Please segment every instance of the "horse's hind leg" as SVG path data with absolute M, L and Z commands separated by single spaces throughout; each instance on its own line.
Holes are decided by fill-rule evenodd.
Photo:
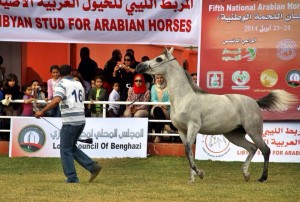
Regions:
M 198 131 L 192 131 L 196 133 L 189 135 L 185 136 L 180 130 L 179 133 L 179 134 L 185 147 L 185 152 L 189 162 L 190 166 L 190 178 L 189 182 L 194 182 L 195 180 L 195 175 L 199 176 L 202 180 L 204 178 L 205 172 L 202 170 L 198 169 L 196 163 L 195 163 L 193 154 L 192 149 L 192 145 L 194 144 L 197 132 Z
M 252 133 L 253 134 L 258 134 L 256 135 L 250 135 L 252 134 L 250 132 L 249 135 L 255 144 L 260 150 L 264 158 L 264 166 L 262 175 L 260 179 L 258 179 L 259 182 L 263 182 L 263 181 L 267 180 L 268 176 L 268 167 L 269 163 L 270 149 L 264 141 L 261 134 L 261 133 L 256 132 L 258 133 Z
M 242 170 L 244 178 L 246 182 L 249 181 L 250 177 L 250 175 L 248 171 L 249 166 L 253 157 L 258 149 L 257 146 L 248 141 L 245 137 L 245 133 L 235 132 L 225 133 L 224 135 L 228 140 L 234 144 L 243 148 L 247 150 L 249 153 L 243 165 Z

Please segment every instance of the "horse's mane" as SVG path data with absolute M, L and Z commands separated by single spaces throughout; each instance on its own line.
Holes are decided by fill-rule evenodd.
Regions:
M 207 93 L 207 92 L 200 88 L 192 79 L 189 72 L 185 70 L 185 74 L 188 80 L 190 85 L 191 85 L 192 88 L 195 93 Z

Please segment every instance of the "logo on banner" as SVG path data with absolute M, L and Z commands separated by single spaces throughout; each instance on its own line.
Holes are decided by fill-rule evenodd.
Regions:
M 277 53 L 277 57 L 281 59 L 282 60 L 289 60 L 293 59 L 296 55 L 296 42 L 290 39 L 283 39 L 277 43 L 278 52 Z
M 255 48 L 247 48 L 246 51 L 248 53 L 241 58 L 246 58 L 248 62 L 249 61 L 250 63 L 250 61 L 254 61 L 255 57 L 256 59 L 256 55 L 257 49 Z
M 222 56 L 222 61 L 226 61 L 224 62 L 231 61 L 242 61 L 240 60 L 245 59 L 249 62 L 253 61 L 256 57 L 257 48 L 248 48 L 244 50 L 246 51 L 242 51 L 242 49 L 240 48 L 232 50 L 225 48 L 222 52 L 223 58 Z
M 298 70 L 292 70 L 288 72 L 286 76 L 286 80 L 287 84 L 291 87 L 298 87 L 300 84 L 300 71 Z
M 276 84 L 278 80 L 278 76 L 277 72 L 273 71 L 275 70 L 267 69 L 269 70 L 265 70 L 261 73 L 260 77 L 260 81 L 263 86 L 268 87 L 272 87 Z
M 236 89 L 245 90 L 250 89 L 250 86 L 246 86 L 246 85 L 249 81 L 250 80 L 250 76 L 248 72 L 246 71 L 237 71 L 232 74 L 232 80 L 236 85 L 237 86 L 232 86 L 232 89 Z
M 35 125 L 28 125 L 20 131 L 18 138 L 18 142 L 21 148 L 26 152 L 30 153 L 35 152 L 41 149 L 45 143 L 46 136 L 43 130 L 39 126 Z
M 205 145 L 203 148 L 206 153 L 210 156 L 215 157 L 219 157 L 223 156 L 227 153 L 228 153 L 230 149 L 229 147 L 230 143 L 224 136 L 220 135 L 206 135 L 204 145 Z
M 224 77 L 224 73 L 221 71 L 209 71 L 207 74 L 207 88 L 223 88 Z

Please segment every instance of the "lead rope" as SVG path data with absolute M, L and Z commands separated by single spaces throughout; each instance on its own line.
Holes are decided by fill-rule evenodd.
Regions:
M 85 139 L 78 139 L 78 141 L 83 143 L 92 144 L 93 143 L 93 139 L 92 138 L 89 138 Z M 46 118 L 42 117 L 41 116 L 42 119 L 54 127 L 59 131 L 62 131 L 60 129 L 48 120 Z M 38 111 L 40 110 L 35 106 L 33 105 L 35 110 Z

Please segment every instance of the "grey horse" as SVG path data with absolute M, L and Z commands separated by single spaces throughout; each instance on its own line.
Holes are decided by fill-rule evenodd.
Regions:
M 264 141 L 262 137 L 263 129 L 263 122 L 262 109 L 273 111 L 283 111 L 293 104 L 297 102 L 297 97 L 283 90 L 275 90 L 266 96 L 258 100 L 255 100 L 248 96 L 237 94 L 231 94 L 217 95 L 208 93 L 199 88 L 192 80 L 188 73 L 179 65 L 176 59 L 172 56 L 173 48 L 169 49 L 165 49 L 163 54 L 148 61 L 140 63 L 135 70 L 139 73 L 145 73 L 153 75 L 158 74 L 163 74 L 167 81 L 171 106 L 171 112 L 170 117 L 173 124 L 178 130 L 181 139 L 185 147 L 185 151 L 190 165 L 190 182 L 194 182 L 196 174 L 202 179 L 206 173 L 203 170 L 199 169 L 195 163 L 191 148 L 195 141 L 197 133 L 212 135 L 223 134 L 230 142 L 247 150 L 249 153 L 243 165 L 242 170 L 245 181 L 249 181 L 250 177 L 248 170 L 251 161 L 257 150 L 260 150 L 264 158 L 264 165 L 262 175 L 257 181 L 264 182 L 268 177 L 268 169 L 270 149 Z M 254 143 L 249 142 L 245 137 L 247 133 Z

